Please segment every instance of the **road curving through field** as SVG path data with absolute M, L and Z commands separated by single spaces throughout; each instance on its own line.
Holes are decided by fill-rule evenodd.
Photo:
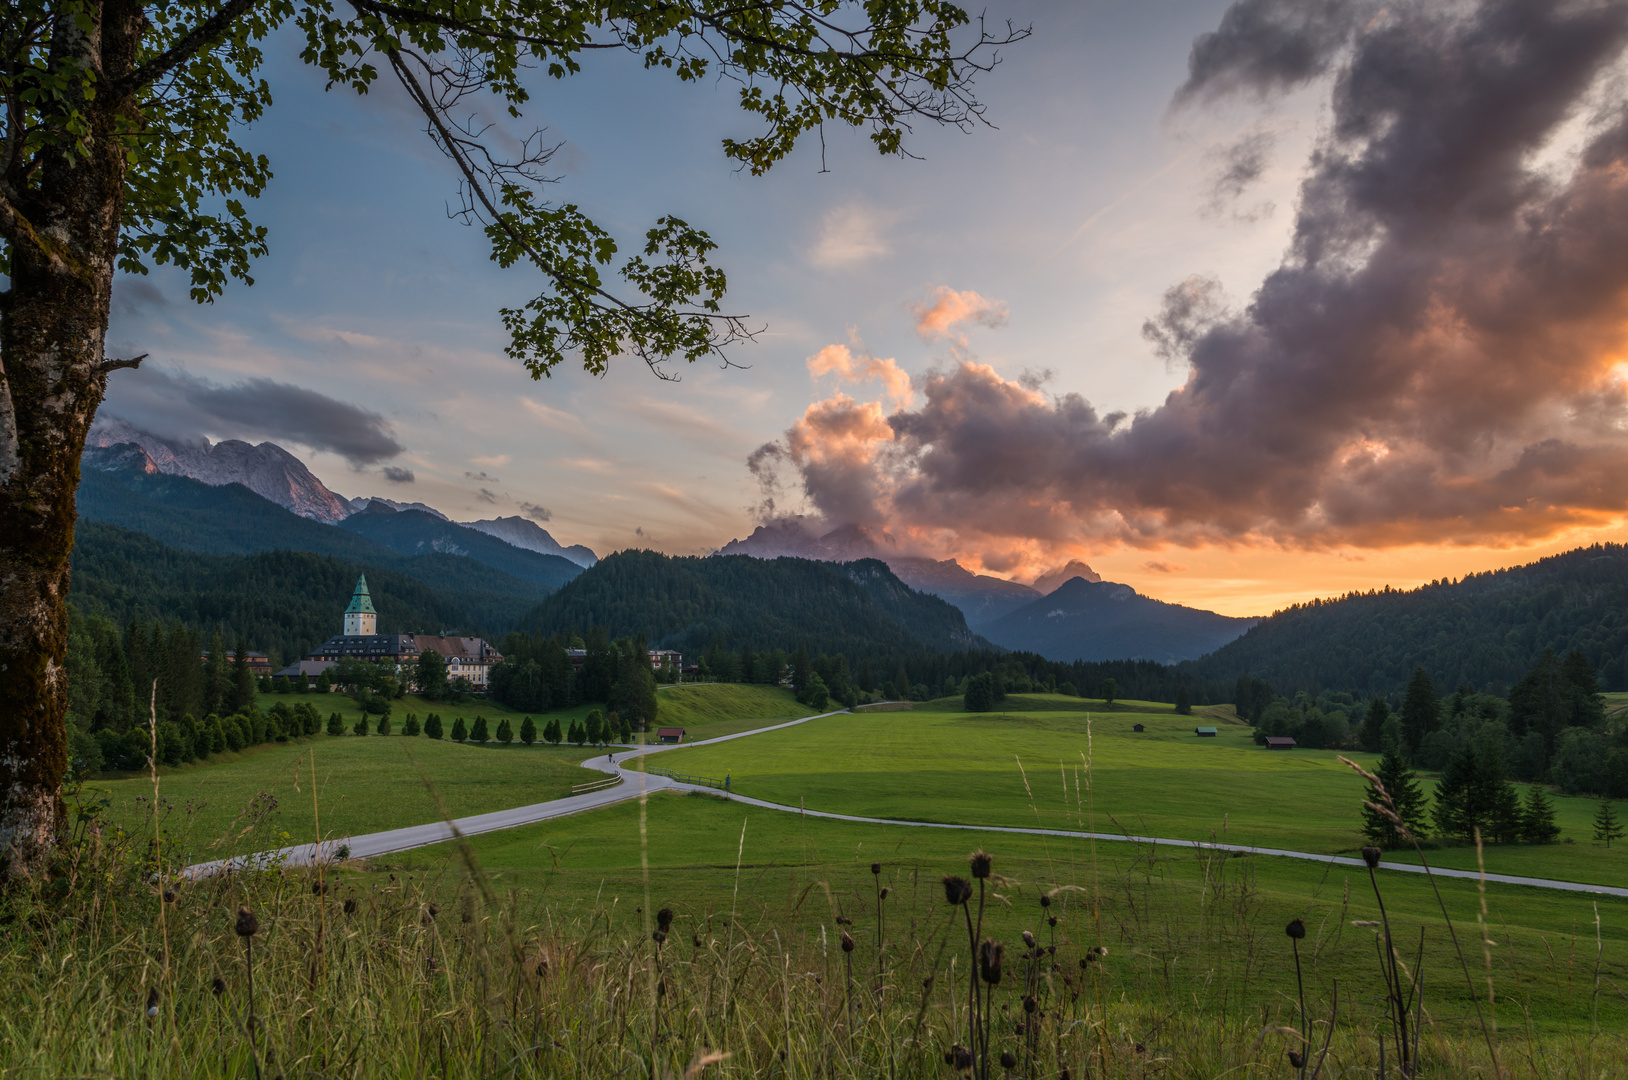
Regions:
M 620 783 L 580 795 L 453 820 L 293 846 L 266 853 L 196 864 L 182 871 L 185 877 L 196 878 L 255 865 L 306 866 L 349 858 L 367 858 L 578 814 L 664 790 L 706 793 L 757 808 L 852 823 L 1121 842 L 1303 860 L 1334 866 L 1366 869 L 1362 859 L 1289 850 L 1180 839 L 1028 827 L 916 821 L 843 814 L 776 803 L 685 782 L 629 766 L 648 756 L 681 747 L 679 743 L 624 748 L 581 762 L 582 766 L 621 778 Z M 1490 883 L 1628 898 L 1628 888 L 1491 873 L 1483 876 Z M 682 745 L 686 748 L 716 744 L 788 728 L 847 711 L 838 710 Z M 1482 873 L 1386 861 L 1384 870 L 1470 880 L 1482 879 Z

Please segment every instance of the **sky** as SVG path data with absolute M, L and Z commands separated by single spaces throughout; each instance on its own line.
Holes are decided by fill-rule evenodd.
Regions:
M 1155 598 L 1249 616 L 1313 597 L 1456 577 L 1623 535 L 1628 496 L 1628 111 L 1628 12 L 1623 4 L 1524 0 L 1386 5 L 1355 0 L 992 3 L 987 17 L 1035 29 L 976 84 L 990 124 L 965 132 L 917 124 L 904 159 L 879 156 L 859 131 L 827 129 L 760 178 L 734 168 L 719 142 L 756 133 L 727 82 L 684 84 L 621 53 L 595 54 L 567 81 L 537 77 L 525 120 L 557 144 L 550 197 L 577 205 L 628 245 L 664 213 L 709 231 L 731 283 L 725 305 L 763 333 L 730 353 L 734 368 L 701 361 L 659 381 L 636 357 L 621 357 L 602 378 L 563 369 L 537 382 L 506 356 L 498 309 L 526 301 L 531 279 L 490 263 L 482 234 L 448 217 L 456 181 L 400 94 L 327 92 L 286 35 L 267 47 L 275 106 L 239 140 L 269 157 L 276 178 L 252 212 L 270 231 L 270 254 L 212 305 L 195 306 L 171 269 L 116 283 L 108 352 L 152 359 L 112 376 L 104 411 L 164 435 L 278 441 L 339 493 L 425 502 L 460 520 L 526 514 L 566 544 L 704 554 L 772 519 L 801 514 L 813 528 L 863 524 L 908 550 L 1025 582 L 1075 557 Z

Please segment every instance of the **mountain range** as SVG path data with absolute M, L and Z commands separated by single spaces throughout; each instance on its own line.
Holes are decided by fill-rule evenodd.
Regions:
M 183 440 L 160 437 L 115 418 L 98 418 L 88 436 L 83 465 L 104 471 L 137 471 L 187 477 L 213 487 L 238 484 L 301 517 L 334 525 L 371 508 L 418 512 L 451 523 L 445 514 L 421 502 L 402 502 L 374 495 L 348 499 L 331 490 L 292 454 L 271 441 L 254 445 L 234 439 L 212 444 L 204 437 Z M 463 523 L 464 527 L 492 536 L 520 549 L 566 559 L 584 569 L 598 560 L 594 552 L 582 545 L 561 546 L 548 532 L 526 518 L 512 517 Z

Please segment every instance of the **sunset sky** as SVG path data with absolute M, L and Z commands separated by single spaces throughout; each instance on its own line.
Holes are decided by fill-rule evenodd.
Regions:
M 1623 536 L 1628 496 L 1628 6 L 1619 3 L 1132 0 L 1128 2 L 991 4 L 987 17 L 1035 27 L 977 87 L 993 127 L 965 133 L 917 125 L 908 159 L 879 158 L 860 132 L 829 132 L 758 179 L 732 168 L 719 140 L 755 133 L 726 82 L 685 85 L 622 54 L 592 55 L 569 81 L 534 80 L 534 110 L 513 132 L 542 124 L 556 142 L 554 198 L 576 203 L 628 245 L 667 212 L 711 232 L 732 285 L 725 306 L 767 329 L 724 370 L 703 362 L 665 383 L 628 357 L 601 380 L 568 370 L 536 383 L 505 355 L 498 308 L 527 300 L 532 280 L 489 263 L 482 235 L 447 218 L 455 181 L 399 95 L 328 93 L 285 35 L 267 49 L 276 107 L 241 141 L 270 157 L 276 178 L 254 213 L 270 230 L 271 254 L 212 306 L 193 306 L 176 272 L 119 281 L 108 352 L 153 356 L 139 371 L 114 374 L 104 411 L 164 435 L 275 440 L 297 454 L 336 492 L 426 502 L 461 520 L 528 513 L 563 542 L 705 554 L 777 514 L 886 530 L 902 548 L 1024 581 L 1073 557 L 1158 598 L 1245 616 L 1352 589 L 1415 585 Z M 312 411 L 293 387 L 341 404 Z

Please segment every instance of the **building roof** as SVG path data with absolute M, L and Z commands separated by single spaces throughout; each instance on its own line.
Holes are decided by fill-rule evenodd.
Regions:
M 1205 726 L 1195 727 L 1195 734 L 1216 734 L 1218 730 L 1214 727 Z
M 1265 741 L 1268 747 L 1293 747 L 1297 746 L 1296 740 L 1291 737 L 1267 737 Z
M 372 604 L 364 573 L 359 578 L 350 603 L 345 613 L 364 613 L 377 614 Z
M 453 659 L 491 663 L 502 662 L 503 656 L 484 638 L 440 635 L 413 635 L 415 655 L 428 651 L 437 653 L 445 659 Z
M 681 727 L 662 727 L 657 730 L 658 736 L 677 735 L 682 736 L 686 730 Z
M 336 662 L 331 660 L 312 660 L 307 659 L 298 662 L 276 672 L 274 677 L 314 677 L 334 666 Z

